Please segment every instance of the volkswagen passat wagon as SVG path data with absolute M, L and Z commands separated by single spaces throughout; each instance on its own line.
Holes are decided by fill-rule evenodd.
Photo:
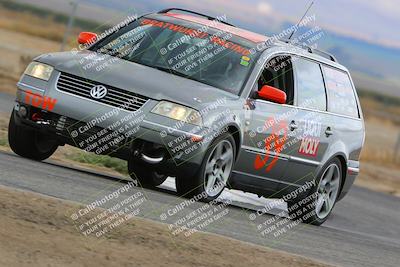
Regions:
M 154 187 L 163 183 L 168 176 L 176 177 L 176 187 L 179 194 L 188 197 L 201 196 L 204 201 L 215 200 L 226 187 L 287 201 L 291 218 L 319 225 L 326 220 L 336 202 L 345 196 L 359 172 L 359 159 L 364 140 L 364 123 L 358 97 L 348 70 L 337 62 L 334 57 L 323 52 L 281 41 L 270 41 L 267 37 L 238 28 L 224 21 L 187 10 L 170 9 L 133 19 L 124 25 L 102 34 L 84 32 L 79 35 L 79 48 L 69 52 L 44 54 L 36 58 L 29 65 L 19 81 L 15 106 L 9 123 L 9 144 L 17 155 L 36 160 L 43 160 L 51 156 L 59 146 L 67 144 L 80 148 L 86 152 L 117 157 L 128 161 L 129 172 L 142 186 Z

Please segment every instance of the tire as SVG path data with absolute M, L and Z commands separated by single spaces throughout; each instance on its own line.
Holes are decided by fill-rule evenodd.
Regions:
M 42 161 L 48 158 L 54 154 L 58 147 L 58 142 L 47 135 L 43 134 L 31 129 L 21 126 L 15 125 L 15 115 L 13 111 L 10 118 L 8 132 L 8 140 L 11 148 L 13 152 L 22 157 L 27 158 L 38 161 Z
M 191 180 L 191 177 L 185 177 L 181 176 L 176 178 L 176 188 L 179 196 L 190 198 L 198 196 L 198 199 L 204 202 L 209 202 L 215 200 L 222 193 L 229 181 L 235 161 L 236 147 L 234 138 L 228 133 L 224 133 L 213 141 L 206 153 L 204 157 L 201 165 L 195 176 Z
M 310 193 L 305 196 L 296 198 L 291 201 L 288 201 L 288 205 L 289 215 L 292 220 L 300 220 L 304 223 L 316 225 L 318 226 L 324 223 L 330 215 L 335 205 L 339 195 L 343 177 L 342 176 L 342 165 L 339 159 L 335 158 L 325 164 L 320 174 L 317 176 L 316 185 L 310 191 Z
M 131 159 L 128 162 L 128 170 L 130 175 L 132 179 L 136 180 L 139 182 L 140 186 L 147 188 L 154 188 L 160 185 L 165 182 L 165 180 L 169 177 L 166 175 L 157 173 L 156 171 L 150 171 L 152 167 L 145 163 L 139 160 Z

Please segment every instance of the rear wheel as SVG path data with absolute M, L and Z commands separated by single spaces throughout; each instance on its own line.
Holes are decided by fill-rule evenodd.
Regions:
M 289 215 L 293 219 L 299 219 L 306 223 L 317 225 L 320 225 L 326 221 L 331 213 L 339 195 L 342 179 L 342 166 L 339 159 L 335 158 L 326 164 L 323 169 L 317 180 L 318 184 L 313 188 L 308 196 L 310 200 L 308 201 L 301 201 L 305 198 L 300 199 L 298 198 L 288 202 Z
M 142 187 L 149 188 L 153 188 L 158 186 L 165 182 L 168 176 L 157 172 L 158 171 L 151 171 L 151 166 L 149 166 L 145 163 L 139 160 L 131 159 L 128 162 L 128 170 L 131 177 L 133 179 L 138 181 Z
M 187 197 L 202 196 L 201 200 L 208 202 L 217 198 L 222 193 L 228 182 L 233 168 L 236 151 L 235 150 L 235 142 L 233 138 L 230 134 L 226 133 L 214 141 L 208 150 L 204 158 L 201 166 L 195 177 L 176 177 L 176 187 L 179 195 Z
M 10 146 L 14 153 L 23 157 L 35 160 L 41 161 L 46 159 L 50 157 L 57 150 L 58 146 L 58 142 L 54 139 L 47 135 L 43 134 L 31 129 L 21 126 L 15 124 L 14 111 L 11 115 L 9 124 L 8 133 L 8 138 Z

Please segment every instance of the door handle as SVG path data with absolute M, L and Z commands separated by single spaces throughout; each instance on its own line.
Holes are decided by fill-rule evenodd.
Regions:
M 298 126 L 294 120 L 292 121 L 291 122 L 289 126 L 290 130 L 293 131 L 297 129 L 298 127 Z
M 325 132 L 326 136 L 328 137 L 332 135 L 333 135 L 333 131 L 332 131 L 331 127 L 328 127 Z

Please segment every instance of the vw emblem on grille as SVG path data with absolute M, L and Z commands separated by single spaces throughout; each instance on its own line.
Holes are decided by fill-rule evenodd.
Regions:
M 105 97 L 107 95 L 108 91 L 106 87 L 102 85 L 97 85 L 93 87 L 92 88 L 90 92 L 91 97 L 95 99 L 101 99 Z

